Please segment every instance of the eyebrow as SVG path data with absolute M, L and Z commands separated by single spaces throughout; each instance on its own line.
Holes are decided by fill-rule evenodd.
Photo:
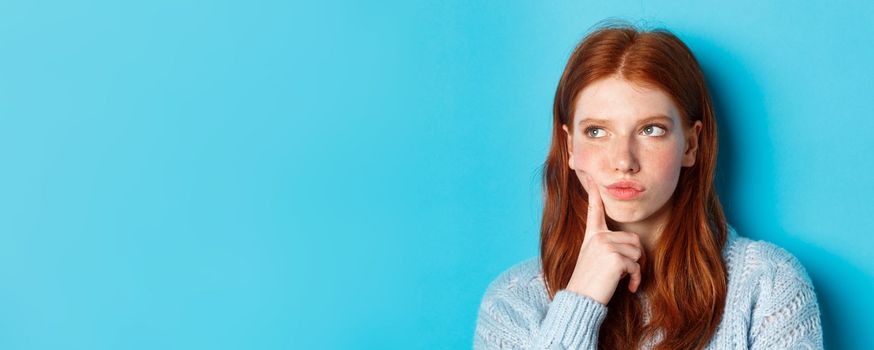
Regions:
M 654 115 L 643 119 L 638 122 L 638 124 L 642 124 L 651 122 L 656 121 L 661 121 L 665 122 L 671 126 L 673 126 L 673 119 L 667 116 L 663 115 Z M 609 120 L 596 118 L 585 117 L 577 124 L 580 126 L 587 123 L 592 123 L 596 124 L 609 125 L 613 123 Z

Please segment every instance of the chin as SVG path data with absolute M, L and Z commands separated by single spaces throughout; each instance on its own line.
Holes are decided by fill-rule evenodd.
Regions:
M 639 207 L 618 207 L 612 206 L 614 207 L 605 207 L 605 212 L 609 218 L 618 223 L 633 223 L 642 221 L 648 217 L 646 210 Z

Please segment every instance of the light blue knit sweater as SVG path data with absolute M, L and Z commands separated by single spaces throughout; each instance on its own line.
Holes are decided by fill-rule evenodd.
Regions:
M 728 269 L 728 292 L 723 317 L 717 331 L 708 344 L 707 349 L 819 349 L 823 347 L 819 308 L 813 286 L 804 268 L 791 253 L 769 242 L 752 240 L 738 235 L 733 227 L 729 227 L 729 240 L 723 253 Z M 595 300 L 568 290 L 559 290 L 549 303 L 542 275 L 539 257 L 532 257 L 511 267 L 499 275 L 487 288 L 480 306 L 473 344 L 475 349 L 596 349 L 600 327 L 609 309 Z M 648 320 L 648 310 L 645 299 L 643 303 L 646 312 L 644 322 Z M 648 349 L 661 338 L 643 346 Z

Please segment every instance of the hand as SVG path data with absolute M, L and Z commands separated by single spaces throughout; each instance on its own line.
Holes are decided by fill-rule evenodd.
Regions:
M 641 282 L 641 262 L 645 259 L 644 252 L 639 235 L 635 233 L 608 230 L 606 222 L 605 213 L 599 190 L 593 180 L 587 175 L 583 183 L 588 195 L 589 203 L 585 236 L 578 255 L 574 271 L 568 284 L 567 289 L 592 298 L 602 304 L 607 305 L 614 293 L 619 281 L 627 275 L 631 276 L 628 287 L 632 293 L 636 292 Z

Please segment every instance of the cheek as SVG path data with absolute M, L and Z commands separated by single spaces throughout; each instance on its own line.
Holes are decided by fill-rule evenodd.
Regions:
M 678 180 L 682 165 L 682 155 L 673 149 L 654 149 L 646 153 L 647 155 L 645 159 L 641 159 L 643 168 L 649 170 L 645 170 L 646 176 L 652 181 L 656 183 L 665 185 L 661 192 L 672 193 Z
M 601 152 L 597 148 L 588 146 L 583 144 L 574 144 L 574 162 L 576 166 L 576 170 L 588 173 L 593 172 L 599 168 L 598 165 L 602 160 Z
M 638 155 L 638 161 L 646 177 L 651 177 L 661 181 L 668 181 L 674 178 L 678 178 L 682 164 L 682 150 L 677 147 L 661 145 L 642 146 Z M 600 171 L 610 171 L 610 160 L 603 149 L 584 144 L 574 144 L 574 163 L 578 172 L 593 173 Z
M 657 173 L 670 173 L 675 171 L 678 172 L 682 164 L 682 156 L 672 149 L 652 149 L 654 150 L 645 151 L 646 156 L 641 160 L 646 165 L 647 165 Z

